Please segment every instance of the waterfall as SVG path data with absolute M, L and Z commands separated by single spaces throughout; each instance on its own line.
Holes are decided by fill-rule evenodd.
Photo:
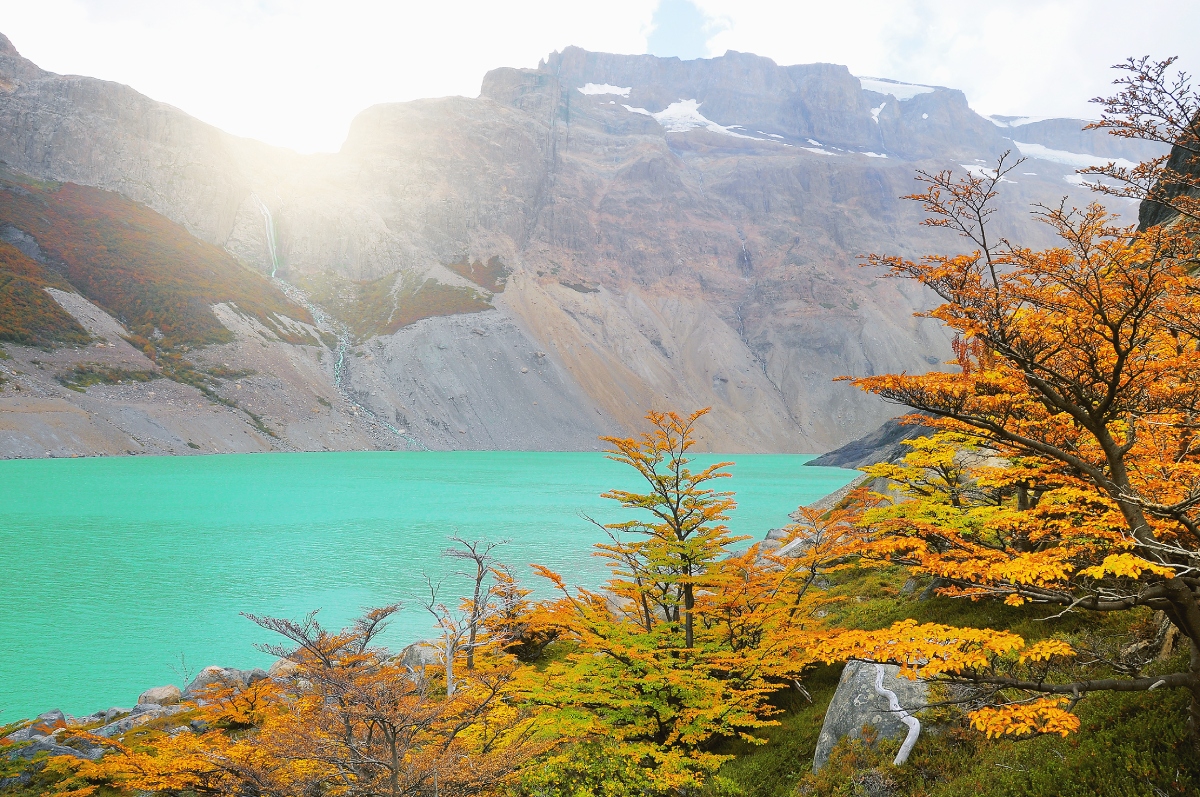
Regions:
M 384 428 L 410 445 L 425 451 L 429 450 L 422 441 L 403 430 L 398 429 L 357 400 L 344 383 L 345 355 L 351 343 L 350 329 L 312 301 L 303 290 L 277 276 L 279 259 L 275 226 L 270 210 L 257 194 L 251 194 L 252 199 L 258 207 L 264 219 L 267 248 L 271 263 L 270 279 L 282 290 L 287 297 L 308 309 L 318 329 L 331 332 L 337 337 L 336 360 L 333 371 L 334 387 L 343 398 L 362 413 L 366 420 Z
M 275 225 L 269 207 L 254 193 L 252 197 L 259 209 L 264 219 L 266 242 L 271 264 L 270 279 L 275 280 L 279 262 Z

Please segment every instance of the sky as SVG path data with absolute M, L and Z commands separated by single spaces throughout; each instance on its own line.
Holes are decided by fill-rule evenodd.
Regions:
M 49 71 L 87 75 L 120 82 L 228 131 L 306 152 L 338 150 L 356 113 L 373 104 L 449 95 L 477 96 L 483 75 L 496 66 L 533 67 L 550 52 L 572 45 L 600 51 L 694 58 L 717 56 L 730 49 L 767 56 L 781 64 L 829 62 L 847 65 L 853 74 L 962 88 L 974 109 L 985 114 L 1096 117 L 1090 97 L 1110 93 L 1111 65 L 1131 55 L 1184 56 L 1179 65 L 1193 73 L 1200 71 L 1200 1 L 1189 0 L 919 0 L 499 0 L 0 0 L 0 29 L 25 56 Z

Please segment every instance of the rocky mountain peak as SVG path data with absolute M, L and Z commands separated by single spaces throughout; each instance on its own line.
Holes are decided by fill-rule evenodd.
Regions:
M 880 79 L 858 79 L 843 65 L 821 63 L 780 66 L 767 57 L 733 51 L 714 58 L 690 60 L 592 52 L 574 46 L 552 54 L 535 69 L 497 69 L 484 78 L 481 95 L 527 112 L 546 112 L 558 105 L 563 121 L 596 116 L 603 126 L 682 133 L 700 127 L 729 139 L 756 140 L 777 147 L 801 147 L 824 153 L 852 152 L 912 160 L 947 155 L 992 158 L 1006 148 L 996 125 L 971 110 L 962 92 L 941 87 L 912 85 Z
M 20 57 L 20 53 L 18 51 L 8 38 L 1 33 L 0 34 L 0 55 Z

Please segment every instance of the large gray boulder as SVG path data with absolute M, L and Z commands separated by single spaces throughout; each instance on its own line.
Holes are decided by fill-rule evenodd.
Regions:
M 300 665 L 288 658 L 280 658 L 271 665 L 267 671 L 269 677 L 279 680 L 291 678 L 300 670 Z
M 833 748 L 844 738 L 861 738 L 864 725 L 875 729 L 877 739 L 904 739 L 894 764 L 903 764 L 920 731 L 920 722 L 912 715 L 926 706 L 927 686 L 924 682 L 898 677 L 899 667 L 851 660 L 845 667 L 836 692 L 826 712 L 814 757 L 814 771 L 820 770 L 827 762 Z
M 165 706 L 151 703 L 139 703 L 129 714 L 106 724 L 92 733 L 108 738 L 116 737 L 153 720 L 181 713 L 188 710 L 186 706 L 177 704 Z
M 178 687 L 171 685 L 166 685 L 149 689 L 143 692 L 138 699 L 138 704 L 172 705 L 180 701 L 182 694 Z
M 438 666 L 441 662 L 441 652 L 435 645 L 425 640 L 421 640 L 404 648 L 398 656 L 402 664 L 411 672 L 423 671 L 428 666 Z

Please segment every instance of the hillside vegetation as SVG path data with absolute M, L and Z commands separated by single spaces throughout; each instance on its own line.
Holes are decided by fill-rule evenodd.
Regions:
M 35 286 L 48 285 L 77 291 L 117 318 L 134 334 L 148 340 L 154 337 L 161 348 L 193 347 L 231 341 L 231 335 L 212 313 L 211 304 L 229 302 L 283 336 L 274 317 L 285 316 L 312 323 L 307 310 L 294 304 L 264 278 L 239 265 L 230 254 L 191 235 L 187 230 L 145 207 L 114 193 L 69 183 L 34 181 L 11 172 L 0 173 L 0 228 L 15 230 L 37 244 L 41 258 L 38 262 L 8 246 L 0 246 L 0 278 L 9 280 L 0 308 L 0 314 L 13 320 L 0 327 L 8 340 L 22 333 L 27 340 L 79 342 L 79 332 L 31 291 Z
M 90 339 L 85 330 L 44 289 L 49 286 L 66 290 L 70 287 L 62 277 L 50 271 L 9 243 L 0 241 L 0 340 L 31 346 L 47 346 L 55 343 L 84 344 Z

